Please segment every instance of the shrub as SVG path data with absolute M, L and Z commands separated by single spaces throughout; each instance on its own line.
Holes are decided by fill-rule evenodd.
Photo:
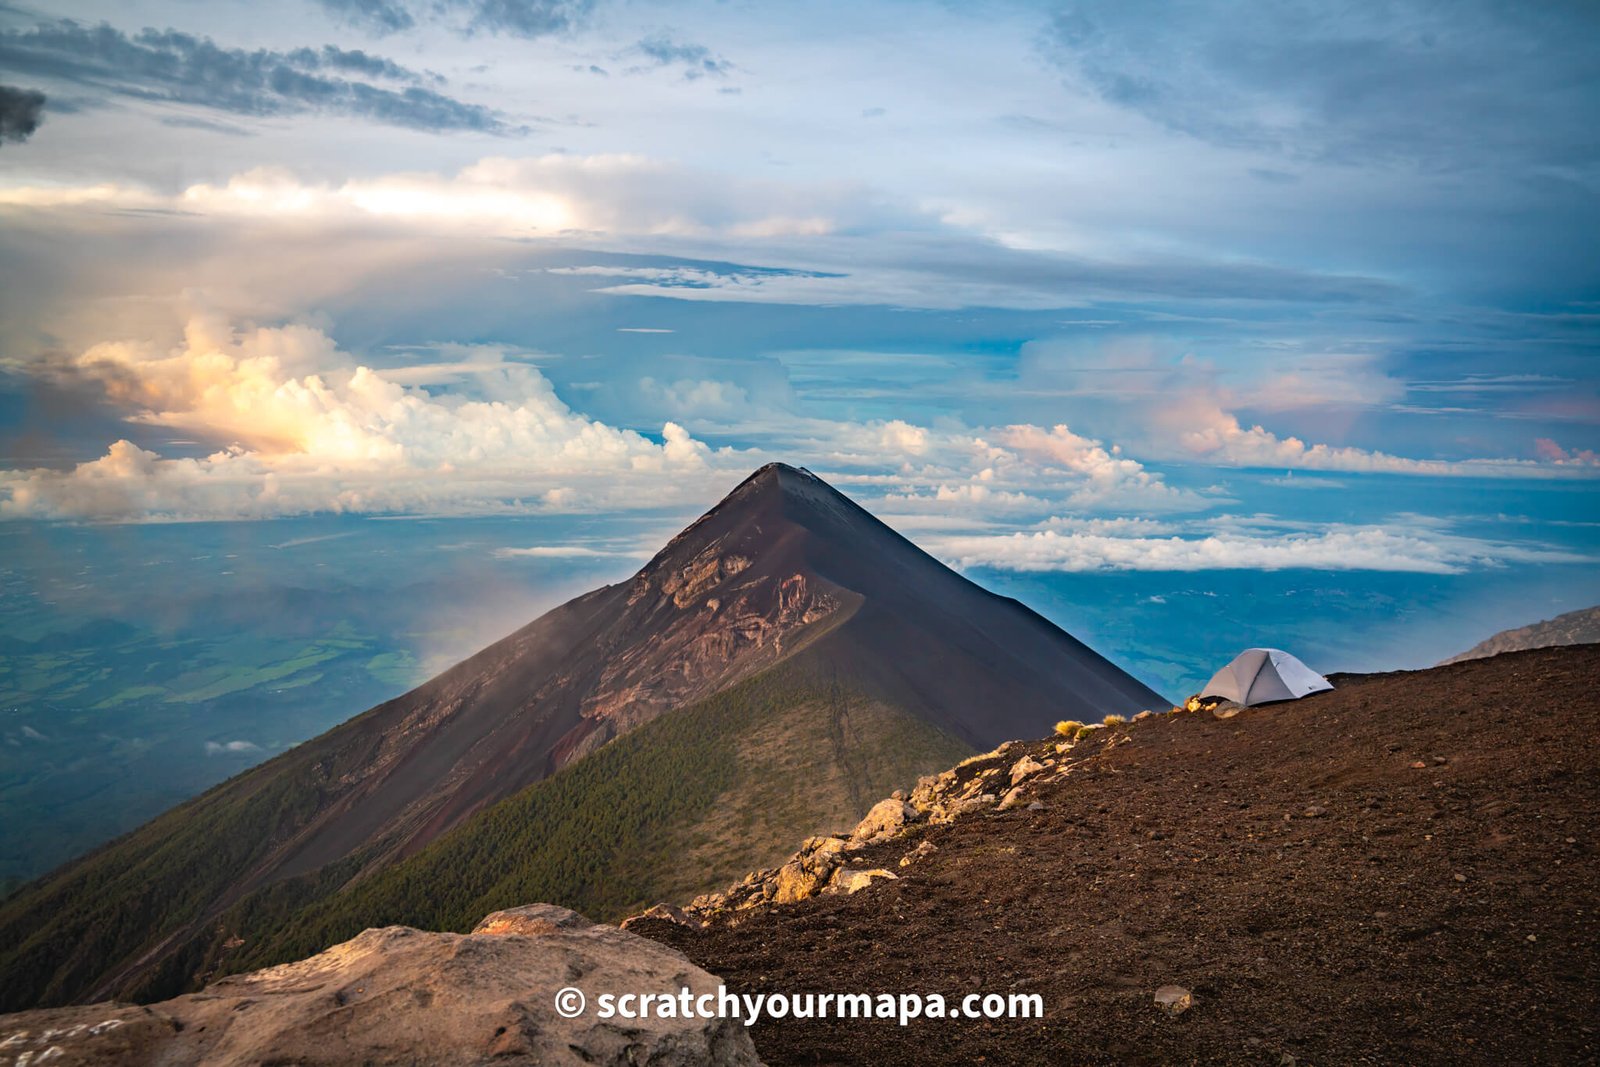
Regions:
M 1108 727 L 1124 724 L 1128 721 L 1125 716 L 1118 714 L 1111 714 L 1106 716 L 1103 720 L 1104 725 Z
M 1076 720 L 1065 720 L 1057 723 L 1054 728 L 1056 733 L 1064 738 L 1075 739 L 1083 729 L 1085 724 Z

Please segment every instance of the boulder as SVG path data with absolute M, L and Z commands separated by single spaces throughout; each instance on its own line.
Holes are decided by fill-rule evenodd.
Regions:
M 851 832 L 851 840 L 857 842 L 868 842 L 885 839 L 899 833 L 907 824 L 920 820 L 923 814 L 916 808 L 901 800 L 889 798 L 875 804 Z
M 593 924 L 566 909 L 537 905 L 489 915 L 474 934 L 428 933 L 405 927 L 372 929 L 306 960 L 215 981 L 204 990 L 143 1008 L 113 1003 L 31 1011 L 0 1017 L 0 1044 L 8 1061 L 136 1067 L 176 1064 L 210 1067 L 270 1063 L 306 1065 L 495 1064 L 517 1065 L 650 1064 L 668 1067 L 759 1065 L 749 1033 L 738 1020 L 598 1018 L 602 992 L 716 993 L 720 982 L 676 951 L 613 926 Z M 586 994 L 587 1008 L 570 1020 L 557 1011 L 557 992 L 571 987 Z

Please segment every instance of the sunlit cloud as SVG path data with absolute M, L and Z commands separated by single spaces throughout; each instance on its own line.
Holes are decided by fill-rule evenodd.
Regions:
M 96 387 L 131 423 L 161 427 L 216 446 L 209 455 L 166 456 L 123 439 L 73 468 L 0 471 L 0 516 L 92 519 L 258 518 L 309 513 L 475 513 L 651 507 L 702 499 L 771 455 L 805 455 L 847 480 L 874 487 L 903 511 L 1046 513 L 1062 506 L 1091 510 L 1190 511 L 1210 508 L 1216 499 L 1168 486 L 1161 475 L 1110 446 L 1061 426 L 1014 425 L 992 429 L 919 425 L 903 419 L 839 421 L 757 410 L 768 431 L 755 449 L 711 448 L 678 422 L 665 422 L 657 439 L 586 416 L 562 401 L 539 368 L 492 346 L 455 346 L 460 362 L 426 363 L 388 370 L 370 367 L 339 348 L 322 329 L 302 324 L 242 328 L 213 313 L 195 313 L 187 321 L 181 341 L 170 348 L 130 341 L 103 342 L 68 360 L 37 366 L 35 371 Z M 661 386 L 662 396 L 703 415 L 736 417 L 752 406 L 740 387 L 712 380 L 687 380 Z

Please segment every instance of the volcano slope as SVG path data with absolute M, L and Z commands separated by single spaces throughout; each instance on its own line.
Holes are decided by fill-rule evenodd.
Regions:
M 1594 1063 L 1600 1055 L 1600 870 L 1595 857 L 1600 794 L 1600 645 L 1515 653 L 1412 673 L 1336 678 L 1337 690 L 1216 720 L 1207 713 L 1174 713 L 1095 732 L 1063 755 L 1052 738 L 960 767 L 957 781 L 1009 769 L 1025 754 L 1062 761 L 1026 788 L 1022 806 L 971 814 L 872 846 L 852 862 L 899 873 L 857 892 L 715 916 L 706 930 L 638 919 L 629 928 L 675 946 L 740 992 L 941 992 L 955 1004 L 967 993 L 1040 993 L 1044 1021 L 761 1021 L 753 1033 L 764 1063 L 909 1065 L 929 1062 L 1004 1064 L 1413 1064 Z M 1194 1006 L 1174 1018 L 1155 1005 L 1152 992 L 1169 982 L 1191 990 Z M 937 849 L 902 869 L 897 863 L 924 839 Z
M 976 749 L 1045 731 L 1053 720 L 1164 706 L 1162 698 L 1026 607 L 986 591 L 942 565 L 807 471 L 775 464 L 761 469 L 680 534 L 630 580 L 580 596 L 422 686 L 264 763 L 0 902 L 0 1011 L 104 998 L 154 1000 L 197 987 L 207 976 L 299 958 L 377 924 L 464 930 L 484 912 L 533 900 L 560 903 L 604 920 L 661 897 L 695 893 L 777 857 L 797 835 L 861 814 L 873 798 Z

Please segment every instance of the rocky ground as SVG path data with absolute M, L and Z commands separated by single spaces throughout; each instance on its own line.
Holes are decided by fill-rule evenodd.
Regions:
M 1596 802 L 1600 800 L 1600 646 L 1517 653 L 1418 672 L 1336 679 L 1336 691 L 1219 718 L 1208 712 L 1168 714 L 1090 732 L 1069 748 L 1054 738 L 1007 748 L 924 783 L 856 832 L 813 839 L 789 862 L 672 916 L 636 919 L 629 928 L 672 945 L 741 992 L 1031 992 L 1044 997 L 1043 1021 L 763 1021 L 753 1032 L 767 1064 L 1079 1063 L 1404 1064 L 1595 1063 L 1600 1056 L 1600 881 L 1595 860 Z
M 315 1067 L 441 1067 L 484 1064 L 535 1067 L 592 1065 L 674 1067 L 760 1067 L 748 1033 L 735 1021 L 690 1019 L 601 1019 L 592 1010 L 571 1020 L 558 1013 L 557 992 L 569 986 L 587 990 L 716 992 L 718 981 L 673 950 L 614 927 L 594 924 L 567 909 L 540 904 L 489 914 L 470 935 L 424 932 L 404 927 L 375 928 L 306 960 L 214 982 L 203 991 L 149 1006 L 107 1003 L 0 1015 L 0 1067 L 258 1067 L 269 1064 Z

